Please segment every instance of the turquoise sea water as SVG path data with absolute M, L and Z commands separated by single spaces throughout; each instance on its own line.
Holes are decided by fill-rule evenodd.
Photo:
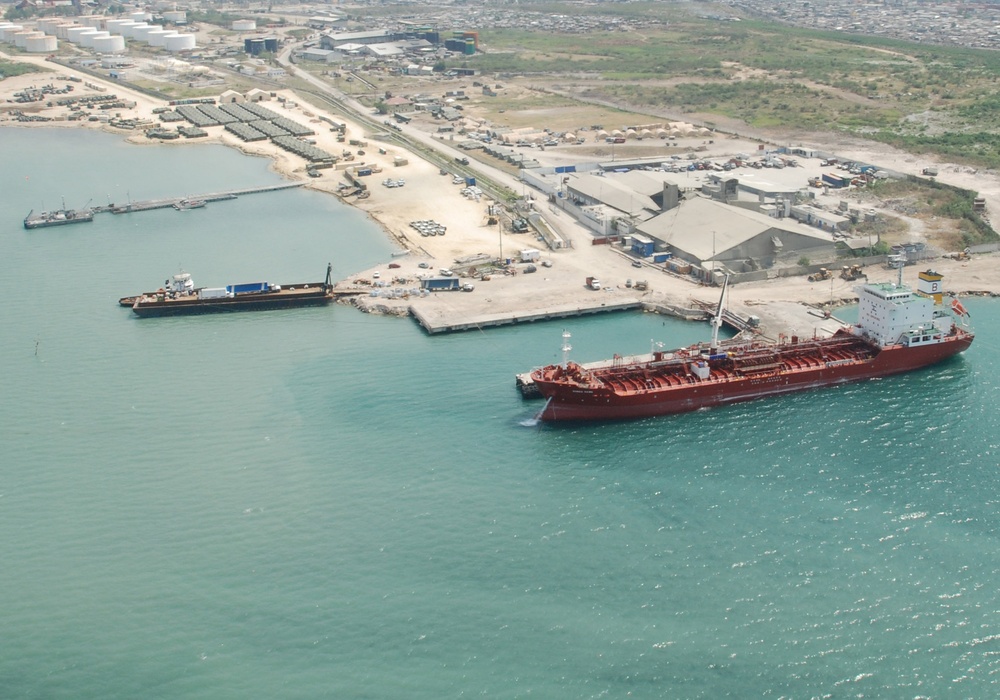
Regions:
M 279 182 L 266 163 L 217 146 L 137 147 L 102 133 L 0 129 L 0 251 L 6 303 L 0 305 L 0 387 L 0 698 L 664 698 L 773 697 L 994 698 L 1000 669 L 997 375 L 1000 307 L 988 300 L 967 300 L 979 336 L 966 355 L 912 375 L 673 417 L 595 426 L 530 426 L 537 403 L 522 402 L 514 388 L 513 374 L 558 359 L 563 326 L 570 330 L 579 361 L 647 350 L 651 338 L 675 347 L 706 337 L 707 327 L 636 313 L 429 338 L 410 320 L 366 316 L 348 307 L 139 321 L 116 298 L 154 286 L 183 266 L 199 284 L 320 279 L 329 260 L 340 277 L 390 258 L 391 245 L 364 216 L 321 195 L 299 190 L 241 198 L 193 211 L 98 216 L 95 223 L 26 232 L 20 221 L 31 207 L 176 196 Z

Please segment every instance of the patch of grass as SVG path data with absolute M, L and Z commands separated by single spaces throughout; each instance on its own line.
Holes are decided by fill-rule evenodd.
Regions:
M 38 72 L 38 73 L 51 72 L 47 69 L 30 64 L 11 61 L 0 59 L 0 80 L 10 77 Z

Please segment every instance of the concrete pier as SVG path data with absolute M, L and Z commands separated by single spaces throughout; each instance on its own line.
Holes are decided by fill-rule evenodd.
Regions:
M 179 198 L 167 198 L 151 200 L 140 200 L 123 205 L 111 205 L 94 209 L 95 212 L 110 212 L 114 214 L 120 214 L 169 208 L 185 200 L 200 200 L 206 202 L 214 202 L 235 199 L 240 196 L 259 193 L 270 192 L 302 187 L 305 183 L 301 182 L 265 186 L 198 195 L 191 195 Z
M 630 298 L 589 305 L 571 304 L 551 306 L 546 308 L 523 312 L 482 313 L 474 311 L 458 312 L 454 309 L 443 309 L 431 304 L 421 304 L 419 300 L 410 305 L 410 313 L 429 334 L 473 330 L 538 321 L 589 315 L 600 313 L 641 309 L 643 305 L 639 299 Z

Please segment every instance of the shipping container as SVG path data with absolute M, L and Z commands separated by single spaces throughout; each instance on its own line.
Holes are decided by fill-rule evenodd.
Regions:
M 849 179 L 833 173 L 824 173 L 822 176 L 823 183 L 835 188 L 842 188 L 847 186 L 851 183 Z
M 226 298 L 232 295 L 225 288 L 203 288 L 198 290 L 198 299 L 217 299 Z
M 634 234 L 632 237 L 631 245 L 630 249 L 633 254 L 641 258 L 647 257 L 653 254 L 655 249 L 655 244 L 651 239 L 639 234 Z
M 256 283 L 251 283 L 232 285 L 228 285 L 224 290 L 230 294 L 234 294 L 257 293 L 267 291 L 269 287 L 268 282 L 254 282 Z

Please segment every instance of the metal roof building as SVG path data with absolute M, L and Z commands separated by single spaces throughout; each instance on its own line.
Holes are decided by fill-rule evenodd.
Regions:
M 725 263 L 732 270 L 738 272 L 756 268 L 771 268 L 781 259 L 795 261 L 803 255 L 819 259 L 833 259 L 836 254 L 832 236 L 816 229 L 785 219 L 776 219 L 760 213 L 728 205 L 702 196 L 683 201 L 679 206 L 637 226 L 639 232 L 665 244 L 669 252 L 685 260 L 700 265 L 713 260 Z
M 661 211 L 660 207 L 651 197 L 637 192 L 615 178 L 585 174 L 568 175 L 565 184 L 566 196 L 578 206 L 605 205 L 614 209 L 627 216 L 642 220 L 649 219 Z

